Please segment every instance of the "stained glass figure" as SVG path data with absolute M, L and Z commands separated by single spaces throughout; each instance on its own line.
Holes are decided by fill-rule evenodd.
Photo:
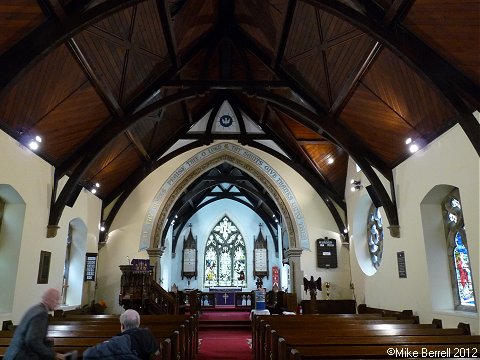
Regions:
M 226 286 L 247 287 L 246 276 L 246 256 L 245 243 L 241 234 L 233 222 L 225 215 L 220 222 L 213 228 L 206 244 L 205 251 L 205 278 L 204 283 L 205 287 L 216 286 Z
M 454 291 L 455 308 L 459 310 L 475 311 L 476 307 L 472 275 L 470 265 L 466 234 L 464 227 L 463 214 L 460 200 L 458 194 L 458 189 L 454 189 L 445 199 L 443 203 L 445 227 L 449 251 L 450 271 L 453 279 Z

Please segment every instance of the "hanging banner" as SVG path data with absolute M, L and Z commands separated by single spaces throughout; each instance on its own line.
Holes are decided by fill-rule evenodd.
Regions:
M 276 285 L 275 284 L 280 288 L 280 284 L 279 267 L 277 266 L 273 266 L 272 269 L 272 286 Z

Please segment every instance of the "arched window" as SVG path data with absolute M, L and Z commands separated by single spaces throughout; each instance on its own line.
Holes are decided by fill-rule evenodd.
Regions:
M 0 231 L 1 229 L 3 218 L 3 214 L 5 205 L 5 201 L 0 197 Z
M 383 224 L 382 219 L 379 208 L 375 207 L 373 203 L 369 210 L 367 224 L 367 239 L 371 262 L 375 269 L 379 268 L 381 262 L 383 251 Z
M 455 309 L 459 310 L 476 311 L 476 306 L 471 269 L 470 265 L 466 234 L 464 228 L 463 213 L 458 190 L 457 188 L 447 195 L 443 202 L 443 215 L 447 240 L 448 257 L 454 293 L 454 299 Z
M 204 287 L 219 286 L 227 286 L 246 287 L 246 254 L 245 243 L 243 237 L 233 222 L 226 216 L 213 228 L 206 242 L 205 248 Z

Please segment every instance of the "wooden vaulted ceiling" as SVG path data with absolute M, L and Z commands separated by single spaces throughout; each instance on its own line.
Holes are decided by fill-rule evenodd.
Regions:
M 410 155 L 404 141 L 408 136 L 424 146 L 457 123 L 461 125 L 475 149 L 480 153 L 479 124 L 471 113 L 480 108 L 479 1 L 458 0 L 140 0 L 3 0 L 0 5 L 0 128 L 20 142 L 39 133 L 43 139 L 39 155 L 54 166 L 56 181 L 68 174 L 69 180 L 52 203 L 49 226 L 57 225 L 64 207 L 74 203 L 81 188 L 97 182 L 101 184 L 98 195 L 103 201 L 107 223 L 111 223 L 121 204 L 145 176 L 178 153 L 207 144 L 222 137 L 209 131 L 194 135 L 187 133 L 193 125 L 227 100 L 237 116 L 250 118 L 264 131 L 262 137 L 242 133 L 235 137 L 240 143 L 273 153 L 305 177 L 323 197 L 341 231 L 344 227 L 345 193 L 348 155 L 352 157 L 364 172 L 385 209 L 390 225 L 398 225 L 394 196 L 381 183 L 378 172 L 392 182 L 392 169 Z M 272 139 L 287 156 L 281 155 L 261 143 Z M 167 151 L 182 139 L 189 139 L 188 145 L 173 152 Z

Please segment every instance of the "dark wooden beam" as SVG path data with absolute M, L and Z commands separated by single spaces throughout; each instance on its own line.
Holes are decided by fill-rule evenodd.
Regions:
M 367 71 L 368 71 L 379 54 L 381 52 L 382 46 L 378 41 L 373 47 L 363 62 L 361 62 L 359 67 L 351 71 L 348 77 L 344 82 L 340 90 L 329 111 L 327 118 L 334 120 L 338 119 L 341 113 L 357 88 L 359 82 Z
M 272 61 L 271 65 L 270 65 L 272 69 L 277 69 L 283 57 L 287 42 L 291 26 L 293 21 L 293 17 L 297 2 L 297 0 L 289 0 L 288 2 L 286 11 L 283 18 L 283 22 L 282 29 L 275 48 L 275 52 Z
M 283 81 L 275 80 L 228 80 L 224 79 L 216 80 L 192 80 L 170 79 L 162 83 L 162 86 L 167 87 L 207 87 L 211 89 L 226 90 L 241 90 L 247 87 L 256 87 L 272 89 L 285 89 L 289 88 L 287 83 Z
M 156 1 L 160 19 L 165 41 L 169 55 L 172 65 L 175 69 L 179 69 L 180 61 L 177 50 L 176 42 L 173 29 L 172 28 L 170 13 L 167 9 L 167 0 L 158 0 Z

